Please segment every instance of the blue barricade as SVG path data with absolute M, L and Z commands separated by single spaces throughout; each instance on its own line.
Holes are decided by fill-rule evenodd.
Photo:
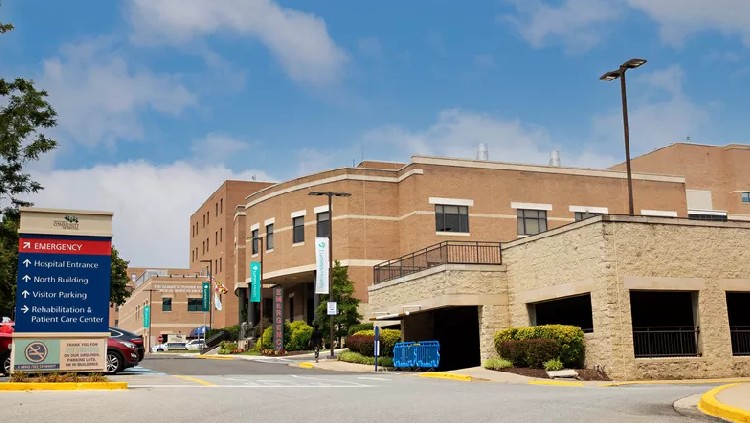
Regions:
M 425 368 L 434 369 L 439 366 L 440 358 L 439 350 L 440 346 L 438 341 L 421 341 L 419 342 L 402 342 L 395 344 L 393 352 L 393 359 L 394 367 L 402 369 L 411 368 Z

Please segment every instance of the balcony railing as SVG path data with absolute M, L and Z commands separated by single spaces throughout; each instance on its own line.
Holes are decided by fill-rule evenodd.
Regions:
M 733 355 L 738 356 L 750 356 L 750 326 L 735 326 L 730 328 Z
M 678 357 L 699 356 L 698 345 L 699 327 L 638 327 L 633 329 L 633 337 L 635 358 L 661 357 Z
M 497 242 L 471 241 L 444 241 L 398 258 L 386 261 L 374 266 L 374 284 L 398 278 L 440 265 L 445 264 L 502 264 L 502 257 L 501 244 Z

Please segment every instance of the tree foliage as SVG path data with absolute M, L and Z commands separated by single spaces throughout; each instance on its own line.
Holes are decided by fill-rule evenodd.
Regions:
M 130 291 L 126 288 L 129 280 L 127 272 L 129 261 L 120 258 L 118 250 L 112 245 L 111 264 L 111 281 L 110 302 L 118 306 L 122 305 L 130 295 Z
M 339 338 L 347 335 L 349 328 L 359 323 L 363 316 L 358 311 L 360 300 L 354 297 L 354 286 L 352 281 L 348 277 L 348 268 L 341 266 L 339 261 L 335 260 L 332 271 L 332 287 L 333 301 L 337 301 L 338 315 L 334 317 L 334 337 Z M 320 303 L 316 311 L 315 322 L 323 333 L 324 337 L 328 337 L 330 333 L 330 316 L 327 315 L 327 303 L 332 296 L 324 294 L 320 296 Z

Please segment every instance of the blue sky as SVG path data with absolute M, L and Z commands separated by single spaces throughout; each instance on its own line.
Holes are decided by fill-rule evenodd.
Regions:
M 713 144 L 746 143 L 747 88 L 750 76 L 750 3 L 745 0 L 502 0 L 462 2 L 443 0 L 395 2 L 228 0 L 131 0 L 111 1 L 1 0 L 0 21 L 13 23 L 17 30 L 0 37 L 0 75 L 32 77 L 47 92 L 60 117 L 53 132 L 61 147 L 35 166 L 34 174 L 48 189 L 32 198 L 37 206 L 114 210 L 115 214 L 115 243 L 132 265 L 185 267 L 188 263 L 188 217 L 225 178 L 281 180 L 332 167 L 350 166 L 362 158 L 405 161 L 414 154 L 475 158 L 478 143 L 488 143 L 490 160 L 546 164 L 551 150 L 560 149 L 563 166 L 606 167 L 623 160 L 619 83 L 600 82 L 598 76 L 632 57 L 645 57 L 649 63 L 627 74 L 632 148 L 635 155 L 690 137 L 693 142 Z M 166 240 L 175 248 L 156 248 Z

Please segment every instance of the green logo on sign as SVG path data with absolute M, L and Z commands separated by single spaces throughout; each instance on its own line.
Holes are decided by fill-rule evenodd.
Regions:
M 79 221 L 77 217 L 72 215 L 66 215 L 65 218 L 65 220 L 71 223 L 79 223 Z
M 206 281 L 202 283 L 202 311 L 207 313 L 210 309 L 210 283 Z

